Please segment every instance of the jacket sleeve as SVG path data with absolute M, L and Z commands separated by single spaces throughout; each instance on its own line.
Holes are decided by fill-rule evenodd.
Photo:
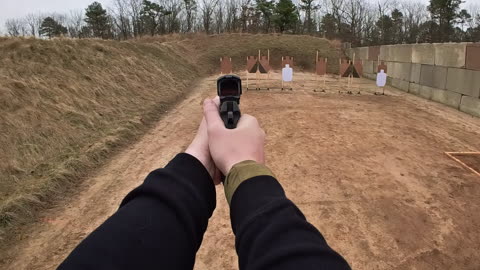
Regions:
M 201 244 L 203 236 L 210 218 L 216 205 L 215 188 L 211 177 L 201 163 L 192 156 L 184 153 L 178 155 L 163 169 L 155 170 L 148 175 L 143 184 L 128 194 L 121 204 L 119 210 L 79 244 L 61 265 L 59 269 L 188 269 L 193 269 L 196 253 Z
M 240 184 L 233 195 L 231 203 L 231 217 L 232 227 L 236 237 L 236 248 L 239 258 L 240 270 L 246 270 L 273 269 L 277 270 L 298 269 L 306 270 L 311 269 L 327 269 L 331 270 L 340 269 L 350 269 L 349 265 L 340 255 L 330 248 L 321 234 L 314 226 L 307 222 L 303 214 L 286 196 L 281 186 L 273 176 L 256 176 L 245 181 Z

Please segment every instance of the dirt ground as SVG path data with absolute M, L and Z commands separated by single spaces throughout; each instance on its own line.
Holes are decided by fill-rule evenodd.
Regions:
M 480 120 L 447 107 L 387 87 L 385 96 L 372 95 L 377 89 L 372 81 L 356 79 L 351 87 L 336 78 L 328 78 L 325 86 L 310 74 L 295 74 L 299 80 L 294 83 L 292 91 L 269 90 L 245 91 L 241 105 L 242 111 L 258 117 L 267 134 L 267 164 L 274 172 L 285 189 L 288 197 L 296 203 L 310 221 L 323 233 L 329 244 L 345 257 L 354 269 L 480 269 L 480 178 L 462 167 L 445 155 L 445 151 L 472 152 L 480 150 Z M 110 162 L 82 184 L 77 193 L 62 205 L 45 212 L 34 226 L 22 228 L 16 246 L 1 248 L 0 269 L 54 269 L 79 242 L 116 210 L 121 200 L 130 190 L 139 185 L 148 172 L 164 165 L 177 153 L 185 149 L 193 137 L 201 116 L 201 102 L 203 97 L 215 95 L 215 75 L 202 81 L 192 94 L 171 111 L 143 138 L 112 158 Z M 217 206 L 197 256 L 196 269 L 238 269 L 227 204 L 220 185 L 217 189 Z M 263 80 L 261 86 L 280 87 L 278 82 Z M 250 79 L 249 87 L 255 87 Z

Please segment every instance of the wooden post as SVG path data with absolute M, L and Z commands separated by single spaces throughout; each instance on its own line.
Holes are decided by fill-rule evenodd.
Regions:
M 339 69 L 341 69 L 342 60 L 340 57 L 339 62 Z M 339 72 L 339 80 L 341 80 L 341 76 L 342 76 L 341 72 Z
M 249 87 L 249 78 L 248 63 L 248 55 L 247 57 L 247 67 L 246 71 L 247 83 L 247 91 Z
M 356 55 L 357 54 L 353 53 L 353 59 L 351 64 L 352 68 L 351 72 L 350 73 L 350 87 L 352 87 L 353 82 L 354 78 L 353 80 L 353 74 L 355 62 L 355 59 Z
M 270 63 L 270 53 L 268 48 L 267 53 L 267 57 L 268 63 L 270 67 L 270 69 L 267 71 L 267 78 L 269 81 L 270 77 L 270 70 L 271 68 Z
M 325 58 L 325 69 L 326 69 L 324 74 L 323 77 L 324 81 L 323 79 L 324 83 L 324 86 L 326 86 L 326 78 L 327 68 L 327 64 L 328 58 Z

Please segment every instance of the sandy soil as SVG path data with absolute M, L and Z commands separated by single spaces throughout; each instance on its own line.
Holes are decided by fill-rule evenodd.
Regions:
M 275 173 L 289 196 L 299 207 L 310 221 L 323 233 L 330 245 L 346 257 L 354 269 L 479 269 L 480 256 L 480 178 L 466 170 L 445 155 L 444 151 L 480 151 L 480 120 L 439 104 L 388 88 L 385 96 L 372 95 L 377 90 L 372 81 L 357 79 L 353 83 L 350 96 L 345 80 L 338 82 L 336 78 L 328 78 L 325 86 L 310 75 L 304 73 L 294 85 L 294 91 L 245 91 L 241 105 L 243 112 L 257 116 L 267 133 L 267 164 Z M 110 162 L 82 184 L 76 195 L 62 205 L 45 212 L 34 226 L 22 229 L 16 245 L 3 250 L 0 256 L 0 269 L 54 269 L 82 239 L 116 210 L 121 200 L 130 190 L 139 185 L 148 172 L 164 165 L 178 152 L 183 150 L 190 142 L 201 116 L 201 99 L 215 94 L 215 76 L 204 80 L 192 94 L 159 122 L 157 126 L 139 141 L 112 158 Z M 217 187 L 218 203 L 197 258 L 196 269 L 238 269 L 227 206 L 222 188 Z M 262 86 L 279 87 L 280 83 L 263 80 Z

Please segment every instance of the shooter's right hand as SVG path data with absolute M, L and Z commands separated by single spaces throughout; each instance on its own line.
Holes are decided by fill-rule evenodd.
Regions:
M 259 124 L 256 118 L 247 114 L 242 115 L 235 129 L 227 129 L 224 124 L 219 114 L 219 98 L 212 99 L 206 99 L 204 102 L 204 115 L 207 122 L 207 127 L 209 142 L 209 147 L 212 158 L 218 169 L 226 176 L 231 168 L 238 163 L 247 160 L 252 160 L 264 165 L 264 151 L 265 133 Z

